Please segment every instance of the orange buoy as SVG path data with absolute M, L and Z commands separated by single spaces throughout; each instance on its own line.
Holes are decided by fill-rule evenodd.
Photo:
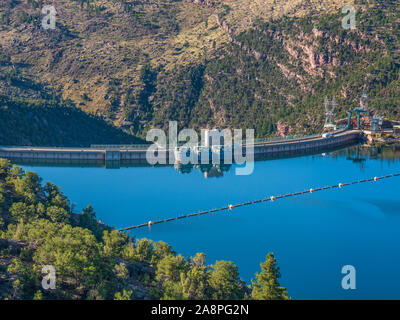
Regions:
M 378 177 L 374 177 L 374 181 L 377 181 L 378 179 Z
M 312 193 L 313 193 L 314 190 L 312 188 L 309 190 L 311 194 Z
M 270 198 L 271 201 L 274 201 L 275 199 L 274 195 L 273 197 L 272 195 Z
M 233 209 L 233 205 L 229 205 L 229 210 L 232 210 Z
M 343 186 L 342 182 L 341 184 L 340 182 L 338 186 L 340 187 L 338 188 L 340 188 L 344 187 Z
M 152 221 L 149 221 L 148 224 L 149 227 L 151 227 L 152 223 Z

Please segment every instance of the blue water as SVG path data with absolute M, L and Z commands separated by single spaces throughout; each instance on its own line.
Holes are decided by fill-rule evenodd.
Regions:
M 176 221 L 130 232 L 139 238 L 145 237 L 155 240 L 162 240 L 172 245 L 176 251 L 188 257 L 198 252 L 206 252 L 208 265 L 218 260 L 232 260 L 238 265 L 242 279 L 249 282 L 268 252 L 274 252 L 281 270 L 281 284 L 287 288 L 292 299 L 400 299 L 400 200 L 399 196 L 400 176 L 372 183 L 367 183 L 238 208 L 233 210 Z M 92 203 L 99 220 L 118 228 L 218 207 L 306 189 L 400 172 L 400 161 L 366 157 L 362 162 L 348 160 L 348 154 L 341 152 L 334 152 L 330 154 L 256 162 L 254 173 L 248 176 L 236 176 L 232 168 L 220 178 L 204 178 L 204 174 L 195 169 L 190 174 L 181 174 L 172 167 L 124 167 L 112 170 L 99 167 L 60 167 L 24 165 L 24 169 L 38 172 L 44 179 L 61 186 L 64 193 L 80 208 Z M 345 265 L 353 265 L 356 270 L 356 290 L 344 290 L 341 286 L 341 268 Z

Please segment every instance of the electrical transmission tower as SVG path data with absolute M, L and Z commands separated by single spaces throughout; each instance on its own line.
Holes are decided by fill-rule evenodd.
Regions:
M 360 103 L 361 108 L 362 108 L 366 111 L 368 111 L 368 97 L 365 91 L 364 90 L 361 98 Z
M 337 105 L 334 97 L 330 102 L 326 96 L 324 102 L 325 109 L 326 119 L 324 127 L 327 128 L 329 128 L 336 127 L 335 123 L 334 125 L 334 118 L 333 120 L 334 115 L 334 111 Z

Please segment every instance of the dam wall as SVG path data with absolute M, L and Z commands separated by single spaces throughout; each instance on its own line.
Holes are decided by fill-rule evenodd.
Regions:
M 90 148 L 57 148 L 35 147 L 25 147 L 11 146 L 9 147 L 0 147 L 0 158 L 14 159 L 47 160 L 90 161 L 105 162 L 122 162 L 126 161 L 130 162 L 135 161 L 142 162 L 146 162 L 146 149 L 142 147 L 137 149 L 119 149 L 114 146 L 110 149 Z M 361 139 L 362 135 L 361 131 L 353 130 L 339 132 L 327 138 L 321 136 L 315 137 L 296 139 L 292 139 L 270 142 L 260 142 L 254 143 L 254 157 L 257 158 L 268 156 L 279 156 L 288 153 L 304 153 L 308 151 L 313 151 L 343 147 L 358 143 Z M 168 160 L 168 152 L 162 150 L 160 156 Z M 246 154 L 247 149 L 244 146 L 242 154 Z
M 297 140 L 288 140 L 280 142 L 254 144 L 254 154 L 255 158 L 270 155 L 280 155 L 286 153 L 304 153 L 308 151 L 312 151 L 336 148 L 348 146 L 360 142 L 362 138 L 362 132 L 355 130 L 350 131 L 344 131 L 327 138 L 322 137 L 305 138 Z

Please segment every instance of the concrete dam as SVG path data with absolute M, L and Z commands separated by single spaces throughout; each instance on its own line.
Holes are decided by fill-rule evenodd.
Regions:
M 128 162 L 147 163 L 146 156 L 147 147 L 143 145 L 141 146 L 122 146 L 114 145 L 112 146 L 93 146 L 89 148 L 77 148 L 33 147 L 11 146 L 0 146 L 0 158 L 23 160 L 40 160 L 57 161 L 61 160 L 68 161 L 90 161 L 106 163 L 109 162 Z M 302 154 L 354 145 L 360 141 L 363 135 L 361 130 L 343 130 L 334 133 L 328 137 L 323 137 L 322 135 L 273 141 L 268 141 L 254 142 L 254 159 L 269 157 L 280 157 L 286 155 Z M 160 150 L 161 153 L 168 163 L 169 154 L 168 150 Z M 245 154 L 246 149 L 244 144 L 243 153 Z

